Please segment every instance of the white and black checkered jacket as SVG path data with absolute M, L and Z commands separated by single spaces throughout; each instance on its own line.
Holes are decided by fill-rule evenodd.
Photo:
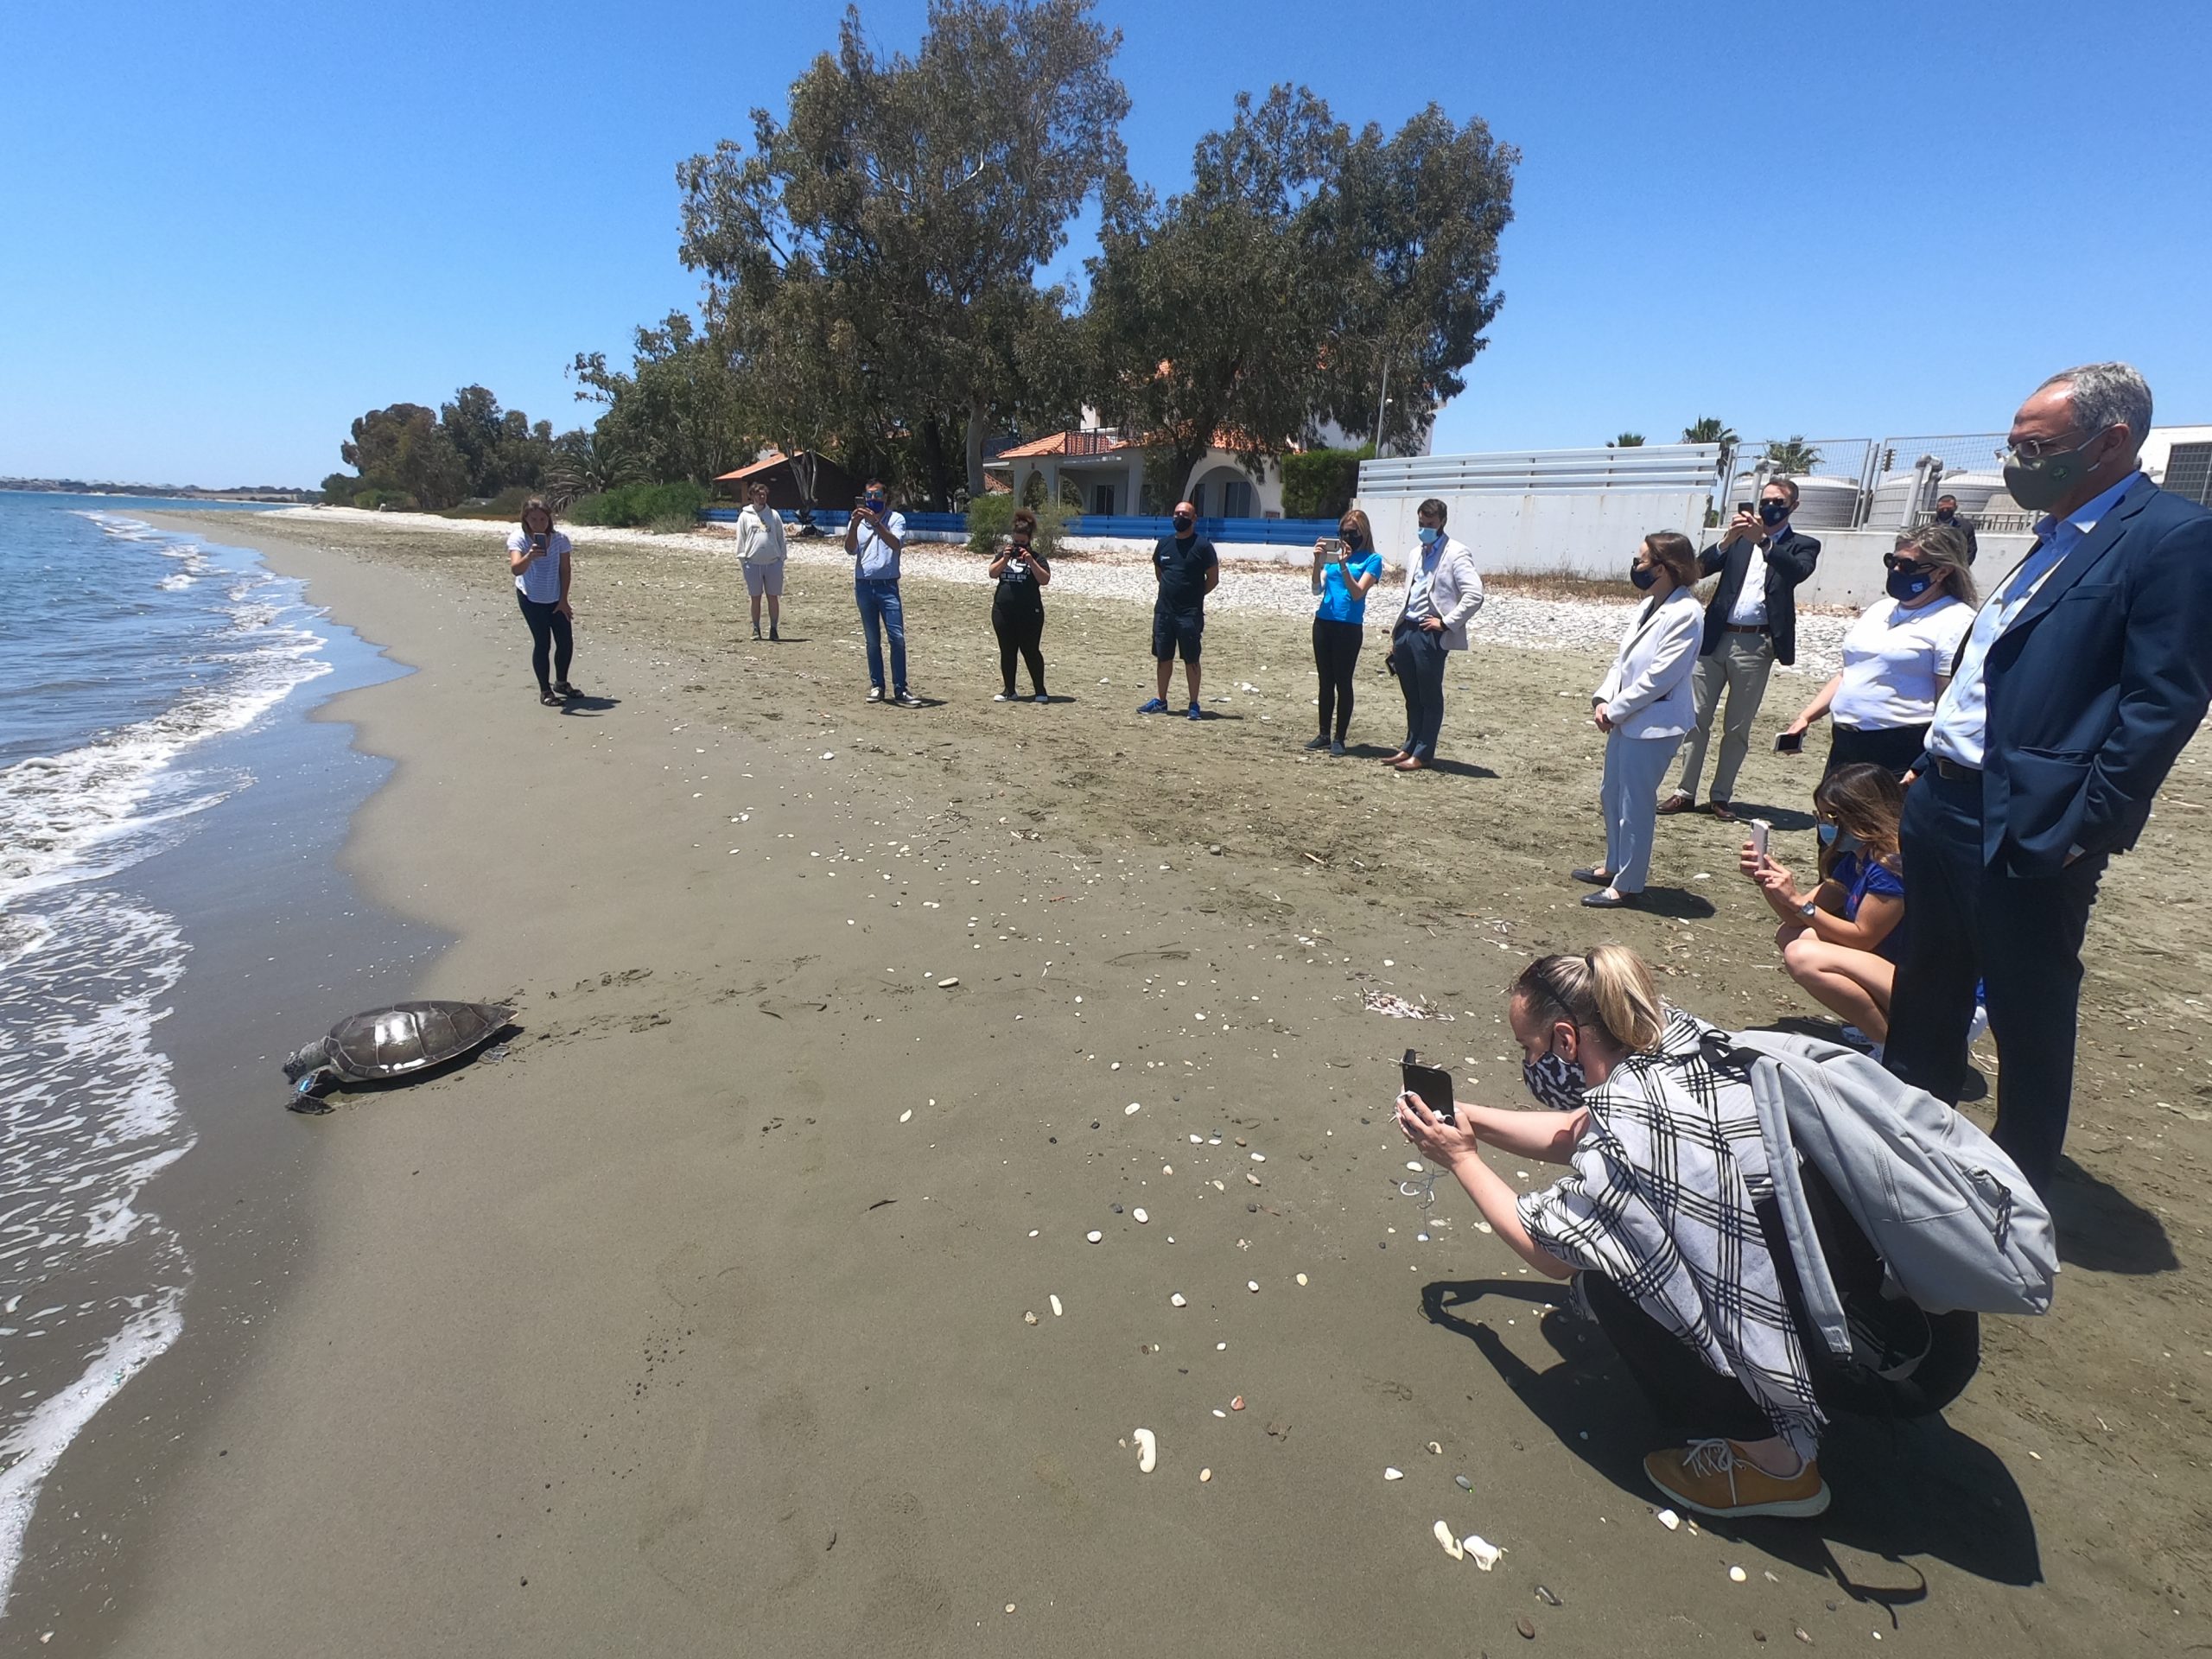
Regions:
M 1770 1191 L 1767 1154 L 1749 1082 L 1713 1066 L 1700 1046 L 1706 1026 L 1674 1009 L 1659 1051 L 1632 1055 L 1584 1095 L 1589 1128 L 1571 1157 L 1572 1173 L 1552 1187 L 1519 1198 L 1520 1217 L 1534 1241 L 1570 1266 L 1602 1274 L 1721 1374 L 1737 1378 L 1801 1455 L 1813 1456 L 1822 1421 L 1796 1326 L 1783 1298 L 1753 1198 Z

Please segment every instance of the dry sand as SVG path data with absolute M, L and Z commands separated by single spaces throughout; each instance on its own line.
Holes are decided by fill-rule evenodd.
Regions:
M 2207 1089 L 2195 1066 L 2209 982 L 2198 887 L 2208 850 L 2202 746 L 2177 771 L 2143 849 L 2116 866 L 2092 930 L 2071 1168 L 2056 1193 L 2070 1265 L 2050 1318 L 1990 1323 L 1984 1371 L 1943 1424 L 1838 1427 L 1823 1459 L 1837 1503 L 1821 1522 L 1662 1529 L 1636 1467 L 1651 1433 L 1619 1370 L 1445 1185 L 1426 1230 L 1387 1113 L 1398 1051 L 1416 1044 L 1487 1101 L 1521 1098 L 1499 992 L 1530 954 L 1613 936 L 1645 951 L 1683 1006 L 1738 1024 L 1812 1014 L 1775 971 L 1765 909 L 1732 872 L 1735 832 L 1704 818 L 1662 828 L 1656 912 L 1592 918 L 1564 872 L 1598 848 L 1592 652 L 1484 646 L 1452 667 L 1443 770 L 1417 778 L 1305 753 L 1313 690 L 1296 575 L 1231 570 L 1228 584 L 1288 583 L 1290 601 L 1217 613 L 1206 640 L 1214 722 L 1136 718 L 1150 678 L 1142 612 L 1065 583 L 1047 594 L 1053 706 L 993 705 L 996 658 L 980 588 L 909 581 L 917 712 L 868 707 L 849 584 L 833 557 L 793 563 L 784 645 L 752 645 L 726 552 L 581 536 L 575 680 L 599 700 L 563 715 L 537 706 L 496 541 L 295 515 L 209 532 L 254 539 L 339 615 L 421 671 L 331 707 L 398 771 L 361 814 L 347 860 L 377 899 L 457 933 L 421 993 L 515 1000 L 523 1031 L 507 1056 L 319 1119 L 310 1244 L 282 1302 L 159 1476 L 109 1614 L 63 1624 L 49 1649 L 138 1655 L 1517 1652 L 1524 1618 L 1543 1649 L 1573 1654 L 1747 1652 L 1759 1641 L 1949 1655 L 2176 1650 L 2207 1643 Z M 1812 762 L 1755 754 L 1738 798 L 1770 802 L 1782 856 L 1808 857 Z M 1400 715 L 1370 644 L 1354 734 L 1379 753 Z M 1506 1548 L 1495 1573 L 1448 1560 L 1430 1535 L 1439 1517 Z M 1433 999 L 1452 1022 L 1404 1022 L 1362 1011 L 1364 990 Z M 1140 1475 L 1129 1434 L 1157 1432 L 1159 1470 Z M 1770 727 L 1810 684 L 1772 690 Z

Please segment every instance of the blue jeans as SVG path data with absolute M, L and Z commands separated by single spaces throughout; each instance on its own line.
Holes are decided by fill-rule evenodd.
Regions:
M 879 629 L 889 638 L 891 658 L 891 688 L 895 694 L 906 690 L 906 641 L 902 603 L 897 579 L 860 578 L 855 581 L 855 595 L 865 640 L 870 683 L 880 691 L 886 685 L 882 645 Z

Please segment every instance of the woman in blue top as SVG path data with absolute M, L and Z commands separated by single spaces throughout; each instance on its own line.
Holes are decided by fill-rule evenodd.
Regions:
M 1319 734 L 1304 747 L 1310 750 L 1328 749 L 1333 755 L 1343 756 L 1354 702 L 1353 676 L 1363 641 L 1364 601 L 1383 569 L 1382 556 L 1375 551 L 1371 527 L 1363 511 L 1354 509 L 1344 514 L 1334 549 L 1326 537 L 1315 542 L 1311 590 L 1320 598 L 1313 626 L 1313 645 L 1319 683 Z
M 1822 848 L 1823 879 L 1810 897 L 1800 893 L 1789 870 L 1744 844 L 1739 865 L 1783 921 L 1777 937 L 1786 972 L 1816 1001 L 1862 1033 L 1878 1057 L 1886 1036 L 1896 963 L 1902 951 L 1905 913 L 1897 830 L 1904 801 L 1902 786 L 1885 766 L 1860 762 L 1837 768 L 1817 786 L 1814 798 Z

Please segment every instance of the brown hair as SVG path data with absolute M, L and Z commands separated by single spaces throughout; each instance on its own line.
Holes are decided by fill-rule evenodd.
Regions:
M 1686 536 L 1670 530 L 1648 533 L 1642 540 L 1653 562 L 1668 571 L 1677 588 L 1694 589 L 1699 579 L 1697 556 L 1693 544 Z
M 1911 550 L 1916 562 L 1931 570 L 1945 592 L 1971 606 L 1979 604 L 1978 590 L 1969 570 L 1970 556 L 1965 534 L 1957 525 L 1931 523 L 1899 533 L 1893 550 L 1899 554 Z
M 1633 1052 L 1656 1050 L 1666 1024 L 1662 1004 L 1649 968 L 1632 950 L 1616 944 L 1604 944 L 1581 955 L 1554 954 L 1532 962 L 1513 983 L 1512 997 L 1526 1001 L 1532 1012 L 1567 1019 L 1580 1028 L 1605 1033 L 1617 1045 Z
M 1841 766 L 1824 778 L 1814 791 L 1815 810 L 1834 818 L 1841 828 L 1851 831 L 1875 858 L 1894 857 L 1899 850 L 1899 823 L 1904 804 L 1904 791 L 1897 777 L 1885 767 L 1866 762 Z
M 1800 503 L 1800 490 L 1796 483 L 1790 478 L 1778 474 L 1767 478 L 1760 488 L 1773 487 L 1780 488 L 1785 492 L 1789 505 L 1793 508 Z
M 527 498 L 523 505 L 518 521 L 524 531 L 529 533 L 528 519 L 532 512 L 543 512 L 548 518 L 549 532 L 554 522 L 552 509 L 543 496 L 533 494 Z
M 1015 510 L 1011 518 L 1009 526 L 1009 531 L 1026 528 L 1034 533 L 1038 520 L 1034 512 L 1025 506 Z
M 1370 522 L 1363 510 L 1356 507 L 1348 510 L 1340 517 L 1338 526 L 1340 535 L 1345 525 L 1355 525 L 1357 531 L 1361 547 L 1367 551 L 1375 551 L 1375 541 Z

